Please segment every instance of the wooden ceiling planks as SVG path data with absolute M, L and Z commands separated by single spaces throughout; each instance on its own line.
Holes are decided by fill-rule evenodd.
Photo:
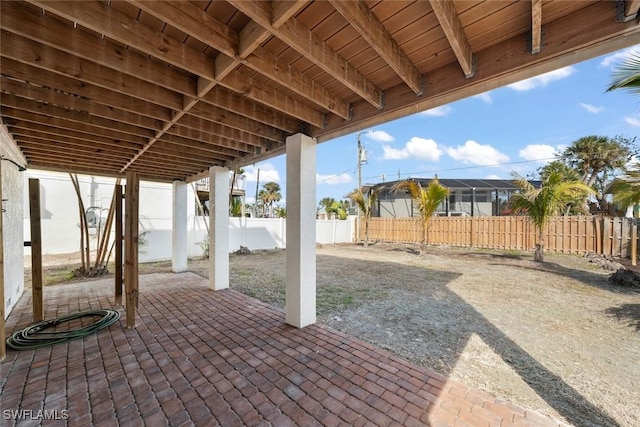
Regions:
M 409 114 L 640 42 L 638 25 L 628 17 L 637 12 L 639 2 L 626 2 L 621 23 L 612 4 L 605 1 L 596 2 L 535 0 L 530 1 L 382 1 L 378 0 L 338 1 L 169 1 L 0 1 L 0 74 L 0 115 L 33 167 L 118 175 L 130 170 L 154 180 L 195 179 L 213 165 L 242 166 L 284 152 L 286 136 L 302 131 L 322 141 Z M 540 53 L 531 56 L 526 43 Z

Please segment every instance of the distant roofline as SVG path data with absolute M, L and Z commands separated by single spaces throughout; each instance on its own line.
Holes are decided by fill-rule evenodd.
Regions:
M 472 179 L 438 178 L 441 184 L 449 189 L 460 190 L 467 190 L 471 189 L 482 190 L 518 190 L 518 187 L 514 184 L 514 180 L 510 179 Z M 410 177 L 406 179 L 382 182 L 376 184 L 368 183 L 363 185 L 363 190 L 367 191 L 371 189 L 384 189 L 392 187 L 398 183 L 407 180 L 413 180 L 417 181 L 423 186 L 428 185 L 433 178 Z M 541 180 L 528 180 L 534 187 L 539 188 L 541 185 Z M 349 197 L 355 189 L 344 196 Z

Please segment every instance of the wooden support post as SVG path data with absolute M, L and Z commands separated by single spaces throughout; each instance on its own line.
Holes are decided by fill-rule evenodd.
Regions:
M 122 305 L 123 272 L 123 215 L 122 204 L 123 194 L 122 185 L 118 184 L 115 187 L 115 269 L 115 305 Z
M 6 345 L 5 341 L 6 337 L 5 326 L 5 307 L 4 284 L 4 261 L 3 218 L 2 209 L 3 211 L 2 192 L 2 163 L 0 157 L 0 361 L 4 360 L 6 356 Z
M 42 281 L 42 255 L 41 232 L 40 184 L 38 179 L 29 178 L 29 196 L 30 218 L 31 242 L 32 285 L 33 322 L 38 322 L 44 320 Z
M 126 311 L 126 320 L 127 328 L 131 328 L 135 327 L 135 322 L 136 310 L 138 306 L 138 245 L 139 233 L 138 229 L 139 213 L 139 178 L 137 174 L 133 172 L 127 172 L 126 178 L 127 180 L 125 196 L 125 271 Z

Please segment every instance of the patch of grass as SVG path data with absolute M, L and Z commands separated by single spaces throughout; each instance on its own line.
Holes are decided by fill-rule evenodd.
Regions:
M 240 277 L 249 277 L 255 274 L 254 272 L 250 270 L 240 269 L 236 269 L 232 272 L 236 275 Z
M 389 295 L 387 291 L 369 288 L 357 288 L 345 286 L 336 286 L 331 285 L 327 286 L 321 286 L 317 288 L 317 294 L 316 299 L 318 315 L 325 315 L 342 311 L 359 306 L 368 301 L 384 299 Z
M 62 268 L 58 269 L 51 269 L 47 271 L 44 275 L 44 279 L 43 281 L 45 286 L 53 285 L 65 282 L 74 280 L 76 278 L 73 270 L 69 270 L 68 268 Z

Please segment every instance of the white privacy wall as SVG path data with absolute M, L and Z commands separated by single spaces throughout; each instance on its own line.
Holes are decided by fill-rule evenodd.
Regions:
M 43 254 L 71 253 L 79 251 L 80 240 L 79 227 L 79 215 L 76 195 L 68 175 L 54 172 L 28 171 L 19 176 L 26 182 L 29 177 L 40 178 L 42 205 L 42 224 Z M 139 258 L 141 262 L 171 260 L 172 241 L 172 184 L 140 182 L 140 221 L 141 244 Z M 252 250 L 286 248 L 286 219 L 250 218 L 230 218 L 229 252 L 237 251 L 242 245 Z M 86 208 L 93 206 L 99 207 L 106 218 L 113 193 L 114 179 L 83 176 L 79 176 L 82 197 Z M 188 253 L 190 257 L 201 256 L 206 238 L 205 217 L 195 216 L 196 210 L 195 194 L 189 184 L 187 200 L 188 236 Z M 335 220 L 318 220 L 316 227 L 316 242 L 323 244 L 352 242 L 354 238 L 354 218 L 345 221 Z M 25 240 L 29 240 L 29 223 L 28 200 L 25 195 L 24 228 Z M 26 247 L 23 254 L 30 254 L 30 248 Z
M 3 215 L 3 239 L 5 302 L 5 314 L 7 317 L 22 294 L 24 287 L 23 230 L 22 226 L 23 210 L 23 172 L 19 172 L 18 167 L 7 161 L 2 161 L 2 195 L 3 201 L 2 206 L 5 211 Z
M 23 229 L 22 224 L 24 204 L 24 197 L 23 174 L 15 163 L 24 165 L 26 161 L 15 144 L 4 125 L 0 123 L 0 155 L 2 164 L 0 180 L 2 187 L 2 207 L 4 211 L 2 215 L 3 222 L 2 226 L 4 278 L 4 301 L 0 301 L 4 305 L 6 318 L 9 314 L 23 292 L 24 288 Z

